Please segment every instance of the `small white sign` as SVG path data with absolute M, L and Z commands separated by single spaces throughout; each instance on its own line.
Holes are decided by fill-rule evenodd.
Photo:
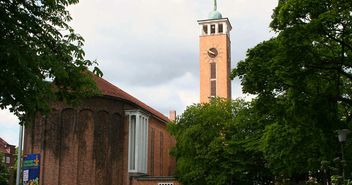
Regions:
M 29 170 L 24 170 L 23 173 L 23 181 L 26 182 L 28 181 L 29 175 Z

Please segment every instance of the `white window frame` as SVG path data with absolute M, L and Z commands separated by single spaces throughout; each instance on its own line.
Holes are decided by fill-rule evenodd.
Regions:
M 149 119 L 149 115 L 148 115 L 140 110 L 129 110 L 125 112 L 128 117 L 129 123 L 129 132 L 128 155 L 128 172 L 133 173 L 140 173 L 147 174 L 148 151 L 148 137 Z
M 229 34 L 232 28 L 230 22 L 225 18 L 226 19 L 214 20 L 204 20 L 198 21 L 198 22 L 200 26 L 200 35 L 203 36 L 218 34 Z M 215 24 L 215 33 L 211 33 L 211 29 L 210 28 L 212 24 Z M 222 24 L 223 26 L 223 32 L 219 32 L 219 24 Z M 206 26 L 208 29 L 207 33 L 205 32 L 204 31 L 203 26 Z

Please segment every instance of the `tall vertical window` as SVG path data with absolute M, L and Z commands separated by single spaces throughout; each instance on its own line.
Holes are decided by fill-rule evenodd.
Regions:
M 210 86 L 211 93 L 211 97 L 215 97 L 216 95 L 216 80 L 211 80 L 211 85 L 210 83 L 211 87 Z
M 211 71 L 211 75 L 210 79 L 216 79 L 216 63 L 210 63 L 210 69 L 211 67 L 210 73 Z
M 150 153 L 151 157 L 150 155 L 151 162 L 150 163 L 151 175 L 154 175 L 154 144 L 155 140 L 154 142 L 155 138 L 154 139 L 155 135 L 155 129 L 153 128 L 151 128 L 151 138 L 150 136 L 151 140 L 150 145 L 151 145 L 150 147 L 151 155 Z
M 208 25 L 203 25 L 203 30 L 204 34 L 208 34 Z
M 163 174 L 163 137 L 164 139 L 163 134 L 164 133 L 160 132 L 160 168 L 161 174 L 159 175 L 163 176 L 162 172 Z
M 132 115 L 130 118 L 129 133 L 129 150 L 130 148 L 129 154 L 129 158 L 134 160 L 130 160 L 130 168 L 131 170 L 136 169 L 135 164 L 134 156 L 137 154 L 135 153 L 136 147 L 136 115 Z
M 148 139 L 148 116 L 142 112 L 138 110 L 135 110 L 131 111 L 126 111 L 126 114 L 129 118 L 129 133 L 128 156 L 128 170 L 129 172 L 138 173 L 142 173 L 146 174 L 147 173 Z
M 215 24 L 212 24 L 210 27 L 211 34 L 214 34 L 215 32 Z
M 219 24 L 218 25 L 218 31 L 219 33 L 223 33 L 223 24 L 221 23 Z
M 216 95 L 216 63 L 212 62 L 214 63 L 210 63 L 210 95 L 211 97 L 215 97 Z

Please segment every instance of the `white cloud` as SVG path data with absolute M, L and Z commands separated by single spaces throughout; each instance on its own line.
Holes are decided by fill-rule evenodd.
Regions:
M 0 110 L 0 137 L 2 138 L 10 144 L 15 145 L 19 144 L 18 143 L 19 125 L 19 121 L 16 116 L 9 112 L 11 111 L 8 110 Z

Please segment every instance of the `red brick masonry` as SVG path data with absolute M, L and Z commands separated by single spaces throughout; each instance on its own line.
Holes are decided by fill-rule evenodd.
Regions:
M 53 105 L 53 111 L 46 117 L 42 116 L 38 114 L 33 125 L 25 130 L 25 153 L 41 153 L 41 171 L 40 184 L 45 185 L 119 185 L 141 184 L 136 181 L 131 181 L 132 177 L 128 172 L 128 118 L 125 114 L 125 110 L 134 110 L 139 109 L 149 114 L 148 145 L 148 153 L 147 176 L 172 176 L 175 166 L 175 160 L 169 156 L 170 148 L 175 145 L 175 141 L 166 130 L 166 124 L 169 120 L 165 116 L 118 88 L 101 78 L 96 77 L 96 81 L 104 96 L 91 98 L 86 100 L 76 107 L 72 107 L 59 103 Z M 154 184 L 158 184 L 156 179 Z
M 4 161 L 8 169 L 14 166 L 16 157 L 16 146 L 8 144 L 6 141 L 1 138 L 0 139 L 0 153 L 2 153 L 5 158 L 5 161 Z M 0 160 L 4 160 L 2 159 L 0 159 Z M 7 160 L 10 159 L 9 161 Z

